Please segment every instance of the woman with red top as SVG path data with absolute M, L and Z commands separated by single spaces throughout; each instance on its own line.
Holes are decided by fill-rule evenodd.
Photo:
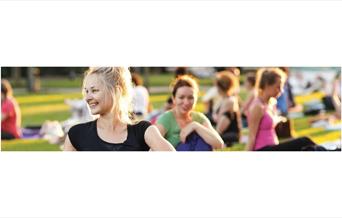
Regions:
M 21 115 L 19 107 L 16 101 L 13 96 L 13 93 L 12 88 L 8 80 L 2 79 L 1 82 L 1 110 L 2 108 L 1 115 L 1 139 L 4 140 L 19 138 L 21 137 L 21 132 L 20 128 L 21 124 Z

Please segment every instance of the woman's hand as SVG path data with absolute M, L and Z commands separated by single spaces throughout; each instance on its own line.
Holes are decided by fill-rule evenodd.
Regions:
M 194 130 L 195 132 L 198 125 L 201 125 L 195 121 L 192 121 L 192 122 L 188 124 L 188 125 L 181 129 L 180 134 L 180 139 L 183 144 L 186 140 L 187 136 L 191 134 Z
M 276 118 L 276 122 L 277 124 L 281 122 L 285 123 L 286 121 L 287 123 L 287 118 L 283 116 L 277 116 Z

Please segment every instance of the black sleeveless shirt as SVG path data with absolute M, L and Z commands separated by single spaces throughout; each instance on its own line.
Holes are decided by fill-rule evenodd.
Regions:
M 97 120 L 89 122 L 80 124 L 74 126 L 69 130 L 68 134 L 70 141 L 74 148 L 78 151 L 147 151 L 151 148 L 146 144 L 144 137 L 145 132 L 147 128 L 152 124 L 147 121 L 140 121 L 139 123 L 131 125 L 129 123 L 127 126 L 127 132 L 128 130 L 127 139 L 122 143 L 110 143 L 103 140 L 98 136 L 97 131 Z

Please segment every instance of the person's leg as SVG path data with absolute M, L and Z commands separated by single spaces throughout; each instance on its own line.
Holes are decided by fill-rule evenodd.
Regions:
M 261 148 L 259 151 L 313 151 L 318 150 L 315 148 L 320 148 L 320 146 L 317 146 L 312 140 L 307 137 L 301 137 L 299 138 L 288 140 L 278 144 L 279 145 L 272 145 Z
M 307 137 L 301 137 L 299 138 L 288 140 L 278 144 L 277 147 L 282 151 L 301 151 L 306 148 L 309 147 L 315 146 L 316 145 L 312 140 Z
M 221 136 L 222 139 L 226 145 L 227 146 L 233 146 L 231 145 L 235 142 L 239 142 L 239 134 L 234 132 L 228 132 L 226 133 L 225 133 L 222 135 Z

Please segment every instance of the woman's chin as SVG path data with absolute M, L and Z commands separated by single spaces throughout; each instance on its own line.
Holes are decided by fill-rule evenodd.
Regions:
M 95 110 L 91 110 L 91 114 L 94 115 L 98 115 L 99 113 L 99 111 Z

